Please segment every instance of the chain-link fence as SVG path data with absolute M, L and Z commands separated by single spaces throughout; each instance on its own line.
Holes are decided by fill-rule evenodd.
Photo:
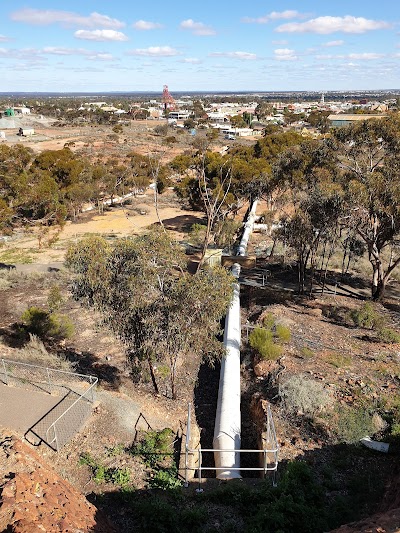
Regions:
M 91 412 L 91 405 L 95 399 L 95 389 L 98 381 L 97 377 L 69 372 L 0 358 L 0 381 L 5 385 L 47 394 L 60 398 L 53 408 L 48 412 L 27 432 L 37 440 L 46 442 L 50 446 L 57 451 L 77 432 Z

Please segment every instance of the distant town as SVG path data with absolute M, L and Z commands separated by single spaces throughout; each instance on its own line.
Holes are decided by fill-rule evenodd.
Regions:
M 293 129 L 305 136 L 318 136 L 327 132 L 330 127 L 344 125 L 367 118 L 379 118 L 399 108 L 400 90 L 387 91 L 318 92 L 218 93 L 172 93 L 165 84 L 162 93 L 108 93 L 104 94 L 90 93 L 84 94 L 30 93 L 0 94 L 0 139 L 7 139 L 7 130 L 17 129 L 20 136 L 35 136 L 35 129 L 20 122 L 33 114 L 37 120 L 54 118 L 52 125 L 78 126 L 92 123 L 116 125 L 135 120 L 164 120 L 172 127 L 192 130 L 213 128 L 228 140 L 265 134 L 277 127 Z

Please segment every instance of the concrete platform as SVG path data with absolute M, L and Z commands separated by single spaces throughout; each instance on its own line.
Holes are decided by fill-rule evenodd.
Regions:
M 32 427 L 60 402 L 60 397 L 38 392 L 29 391 L 19 387 L 6 386 L 0 382 L 0 425 L 4 427 L 12 430 L 22 437 Z

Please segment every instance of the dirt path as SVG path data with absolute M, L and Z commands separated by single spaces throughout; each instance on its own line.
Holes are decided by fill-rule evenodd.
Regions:
M 38 240 L 32 233 L 23 235 L 9 241 L 0 250 L 0 263 L 4 264 L 3 268 L 7 268 L 7 266 L 28 263 L 51 266 L 63 262 L 66 250 L 70 244 L 89 234 L 101 235 L 111 240 L 118 238 L 141 234 L 154 224 L 158 224 L 158 218 L 153 202 L 153 193 L 150 189 L 146 194 L 132 199 L 132 204 L 123 208 L 119 206 L 114 207 L 100 215 L 92 211 L 84 214 L 75 222 L 68 221 L 58 235 L 56 228 L 45 237 L 43 246 L 39 249 Z M 174 192 L 170 190 L 161 196 L 159 211 L 161 220 L 173 239 L 180 241 L 184 240 L 191 225 L 202 221 L 203 213 L 182 209 L 178 203 Z M 32 267 L 24 266 L 21 269 L 19 265 L 17 270 L 26 271 L 33 271 Z M 49 247 L 45 242 L 54 237 L 55 242 Z

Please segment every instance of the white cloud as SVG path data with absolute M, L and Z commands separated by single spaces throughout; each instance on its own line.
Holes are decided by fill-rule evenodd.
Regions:
M 3 35 L 0 35 L 0 42 L 6 42 L 11 40 L 11 39 Z
M 88 55 L 87 59 L 94 61 L 115 61 L 115 59 L 112 54 L 106 53 L 94 53 L 90 55 Z
M 201 22 L 196 22 L 192 19 L 188 19 L 180 22 L 180 28 L 191 31 L 195 35 L 204 36 L 215 35 L 216 33 L 214 29 L 206 25 Z
M 86 55 L 90 52 L 84 49 L 79 49 L 60 47 L 45 47 L 40 51 L 45 54 L 58 55 L 68 56 L 69 55 Z
M 343 54 L 338 55 L 328 54 L 314 56 L 319 60 L 341 59 L 358 60 L 371 60 L 380 59 L 386 57 L 386 54 L 376 53 L 349 53 L 351 54 L 341 55 Z
M 348 16 L 340 17 L 325 16 L 309 20 L 305 22 L 293 22 L 281 25 L 274 30 L 281 33 L 283 32 L 294 33 L 307 33 L 328 34 L 338 32 L 357 34 L 361 34 L 373 30 L 386 29 L 390 27 L 390 24 L 384 21 L 377 21 L 359 17 Z
M 157 23 L 148 21 L 141 20 L 137 20 L 132 26 L 137 30 L 144 31 L 150 30 L 159 29 L 163 27 L 162 24 Z
M 191 64 L 199 64 L 203 62 L 200 59 L 196 58 L 185 58 L 181 60 L 182 63 Z
M 250 17 L 246 17 L 242 18 L 242 22 L 246 23 L 250 23 L 265 24 L 269 22 L 274 20 L 304 18 L 304 16 L 297 11 L 293 10 L 287 10 L 280 12 L 276 12 L 274 11 L 264 16 L 254 18 Z
M 59 23 L 65 26 L 101 27 L 114 29 L 118 29 L 124 27 L 125 23 L 111 17 L 94 12 L 87 16 L 86 17 L 73 12 L 57 10 L 44 10 L 28 8 L 24 8 L 12 13 L 10 17 L 13 21 L 22 22 L 35 25 L 47 25 Z
M 102 41 L 128 41 L 129 39 L 124 33 L 114 30 L 109 29 L 105 29 L 101 30 L 97 29 L 98 30 L 79 30 L 74 33 L 74 36 L 79 39 L 85 40 Z
M 296 55 L 294 50 L 286 48 L 282 48 L 284 49 L 275 49 L 274 52 L 275 56 L 274 58 L 279 61 L 293 61 L 298 59 Z
M 240 51 L 237 51 L 233 52 L 216 52 L 208 54 L 212 57 L 224 57 L 243 60 L 253 60 L 257 59 L 257 58 L 256 54 L 247 52 Z
M 144 49 L 136 49 L 126 52 L 130 55 L 143 56 L 154 57 L 171 57 L 180 55 L 179 51 L 169 46 L 154 46 Z
M 346 56 L 346 57 L 353 60 L 353 59 L 358 60 L 367 60 L 380 59 L 386 56 L 384 55 L 386 54 L 376 53 L 351 53 Z
M 112 55 L 107 53 L 99 52 L 94 52 L 94 51 L 82 48 L 76 48 L 54 47 L 45 47 L 37 52 L 47 55 L 74 56 L 73 55 L 83 56 L 91 60 L 110 61 L 114 59 Z
M 345 43 L 344 42 L 343 40 L 333 40 L 335 41 L 330 41 L 323 44 L 323 46 L 328 47 L 332 47 L 341 46 Z

